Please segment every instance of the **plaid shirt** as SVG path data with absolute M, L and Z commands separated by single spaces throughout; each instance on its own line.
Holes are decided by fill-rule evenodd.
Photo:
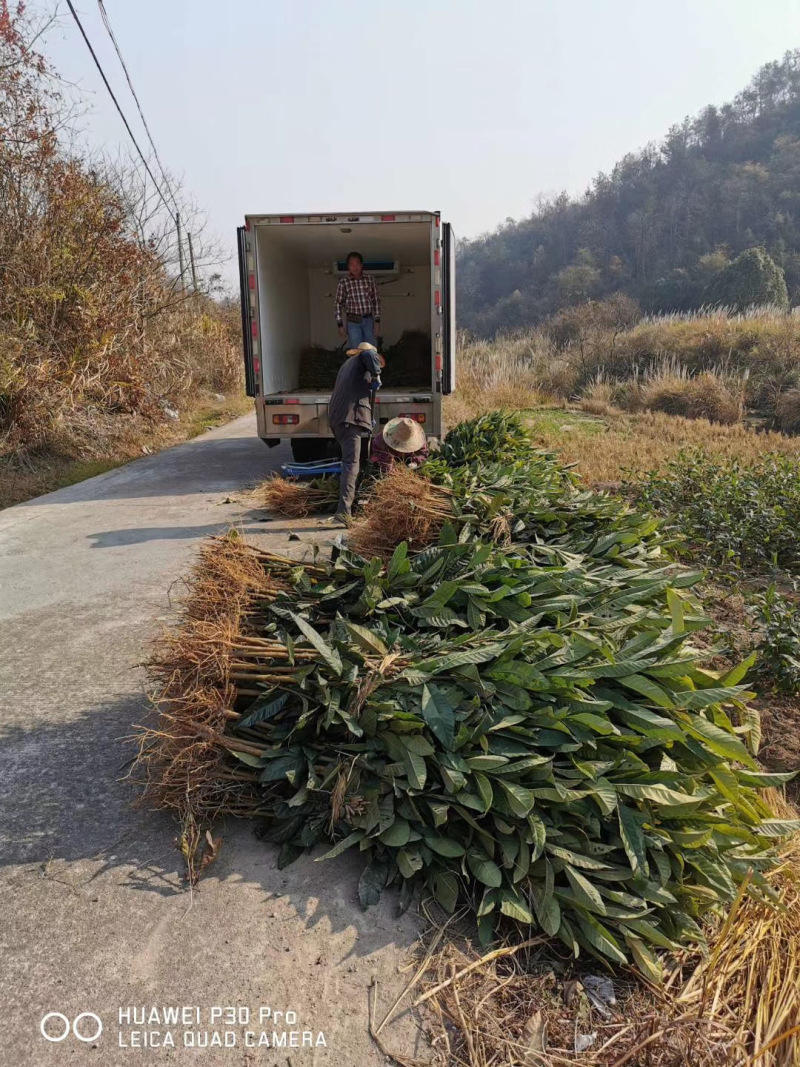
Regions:
M 380 318 L 381 307 L 376 285 L 374 279 L 370 276 L 363 274 L 360 278 L 356 278 L 349 274 L 339 280 L 336 296 L 335 314 L 338 325 L 342 325 L 345 313 L 364 315 L 372 315 L 377 322 Z

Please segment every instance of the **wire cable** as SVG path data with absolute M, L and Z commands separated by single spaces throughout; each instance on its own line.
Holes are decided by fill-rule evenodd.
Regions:
M 153 182 L 155 189 L 168 212 L 172 215 L 173 210 L 167 201 L 136 139 L 125 115 L 104 72 L 99 60 L 79 18 L 71 0 L 66 0 L 69 9 L 91 54 L 99 73 L 134 145 L 147 173 Z
M 179 208 L 164 167 L 162 163 L 129 73 L 128 69 L 108 17 L 103 0 L 98 0 L 98 4 L 104 25 L 113 45 L 125 75 L 129 88 L 134 100 L 145 131 L 152 149 L 163 179 L 176 211 L 180 210 Z

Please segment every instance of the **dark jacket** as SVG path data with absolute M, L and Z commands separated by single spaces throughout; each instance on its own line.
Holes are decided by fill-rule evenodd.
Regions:
M 373 350 L 361 350 L 358 355 L 348 357 L 340 369 L 329 401 L 328 412 L 329 423 L 335 435 L 337 428 L 347 425 L 354 425 L 368 431 L 372 430 L 372 421 L 369 384 L 372 377 L 378 377 L 381 370 L 377 352 Z

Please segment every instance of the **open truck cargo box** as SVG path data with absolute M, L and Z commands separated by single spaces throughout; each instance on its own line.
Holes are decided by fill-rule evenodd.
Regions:
M 335 291 L 349 252 L 356 249 L 364 256 L 366 272 L 375 278 L 382 305 L 380 349 L 387 357 L 384 386 L 377 396 L 376 420 L 379 425 L 398 415 L 409 415 L 421 423 L 429 436 L 438 437 L 442 433 L 441 398 L 455 388 L 454 240 L 450 226 L 442 222 L 438 212 L 384 212 L 334 215 L 248 215 L 238 234 L 246 388 L 255 401 L 259 435 L 270 443 L 285 437 L 292 439 L 295 453 L 305 459 L 321 453 L 333 435 L 326 416 L 331 384 L 340 363 L 347 359 L 334 316 Z

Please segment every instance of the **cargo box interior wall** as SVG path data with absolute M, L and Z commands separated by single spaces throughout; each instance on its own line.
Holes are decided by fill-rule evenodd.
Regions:
M 260 224 L 255 227 L 263 383 L 264 394 L 302 389 L 301 364 L 308 366 L 310 348 L 333 350 L 341 345 L 334 316 L 335 294 L 339 278 L 333 266 L 355 248 L 363 254 L 366 262 L 390 262 L 399 264 L 399 274 L 375 274 L 382 303 L 382 348 L 389 356 L 404 334 L 425 335 L 428 343 L 427 358 L 420 360 L 417 346 L 414 374 L 395 366 L 393 372 L 405 387 L 429 391 L 434 387 L 430 344 L 432 316 L 431 295 L 431 223 L 402 223 L 357 224 L 344 234 L 339 226 L 306 224 Z M 406 358 L 400 345 L 399 361 Z

